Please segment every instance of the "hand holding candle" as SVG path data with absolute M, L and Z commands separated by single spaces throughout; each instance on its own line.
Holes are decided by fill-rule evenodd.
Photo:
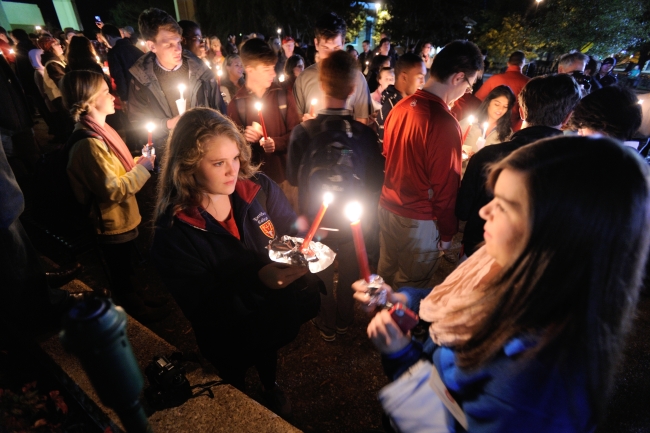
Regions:
M 315 97 L 313 100 L 312 98 L 310 109 L 310 113 L 309 111 L 310 116 L 315 117 L 315 107 L 317 103 L 317 99 Z
M 311 226 L 309 231 L 305 237 L 303 241 L 302 248 L 302 252 L 304 253 L 309 250 L 309 245 L 315 234 L 320 224 L 329 205 L 333 200 L 333 196 L 330 192 L 326 192 L 323 197 L 323 202 Z
M 262 106 L 261 102 L 256 102 L 254 106 L 255 106 L 255 108 L 258 112 L 258 114 L 262 128 L 262 132 L 265 139 L 268 138 L 268 137 L 266 129 L 265 124 L 261 110 Z
M 470 130 L 471 129 L 475 119 L 473 115 L 470 115 L 468 118 L 469 124 L 464 133 L 462 137 L 462 143 L 464 144 Z
M 367 282 L 370 282 L 370 273 L 367 254 L 363 234 L 360 223 L 360 218 L 362 210 L 361 205 L 357 202 L 352 202 L 346 206 L 345 211 L 346 216 L 350 219 L 352 232 L 360 274 L 363 279 Z

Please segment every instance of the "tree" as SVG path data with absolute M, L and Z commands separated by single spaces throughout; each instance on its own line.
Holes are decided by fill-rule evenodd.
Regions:
M 476 42 L 480 47 L 488 50 L 490 57 L 497 63 L 501 64 L 505 63 L 512 52 L 519 50 L 524 52 L 528 60 L 532 60 L 538 57 L 537 53 L 541 50 L 545 48 L 545 42 L 534 32 L 527 31 L 527 24 L 524 18 L 519 15 L 511 15 L 503 18 L 501 24 L 498 28 L 492 28 L 483 33 Z
M 174 16 L 175 16 L 174 5 L 173 0 L 164 0 L 160 1 L 156 0 L 130 0 L 128 1 L 121 1 L 117 3 L 115 7 L 111 9 L 110 14 L 111 19 L 110 23 L 119 27 L 132 26 L 137 30 L 138 18 L 141 12 L 148 8 L 155 7 L 162 9 Z
M 538 16 L 534 20 L 537 33 L 547 40 L 549 47 L 559 52 L 566 52 L 588 47 L 588 53 L 600 56 L 606 56 L 639 44 L 648 38 L 649 27 L 646 13 L 644 20 L 644 12 L 648 7 L 647 0 L 594 0 L 589 2 L 581 0 L 554 0 L 542 3 L 540 7 Z

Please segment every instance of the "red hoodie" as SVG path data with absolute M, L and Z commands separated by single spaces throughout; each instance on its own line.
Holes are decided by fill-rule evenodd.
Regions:
M 419 89 L 415 94 L 405 98 L 392 109 L 386 121 L 383 153 L 386 157 L 385 178 L 379 203 L 383 208 L 395 214 L 408 218 L 419 220 L 437 220 L 442 241 L 450 241 L 458 228 L 458 222 L 454 212 L 457 194 L 460 183 L 461 161 L 461 128 L 443 100 L 436 96 Z

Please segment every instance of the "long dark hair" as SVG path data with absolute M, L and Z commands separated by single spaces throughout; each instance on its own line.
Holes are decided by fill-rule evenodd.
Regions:
M 96 57 L 96 53 L 91 41 L 84 36 L 73 36 L 70 41 L 66 55 L 67 61 L 70 69 L 72 70 L 79 69 L 79 67 L 83 67 L 89 64 L 97 65 Z M 98 70 L 102 70 L 100 66 Z
M 492 167 L 487 184 L 492 188 L 503 169 L 513 170 L 525 175 L 530 205 L 530 226 L 527 243 L 519 257 L 485 288 L 486 296 L 478 303 L 489 312 L 485 320 L 475 326 L 470 339 L 457 352 L 458 365 L 465 368 L 475 368 L 492 358 L 515 336 L 531 333 L 541 338 L 534 352 L 573 377 L 584 377 L 588 388 L 592 412 L 596 418 L 604 413 L 602 409 L 611 390 L 614 370 L 622 351 L 624 336 L 628 332 L 638 297 L 650 242 L 650 169 L 638 155 L 610 138 L 560 137 L 541 141 L 519 149 Z
M 515 96 L 510 87 L 506 85 L 501 85 L 496 87 L 489 93 L 481 104 L 478 109 L 478 125 L 479 125 L 488 120 L 488 108 L 492 100 L 502 96 L 507 98 L 508 102 L 508 110 L 497 122 L 496 129 L 498 134 L 498 138 L 500 142 L 506 141 L 512 132 L 512 125 L 510 113 L 516 101 Z
M 306 67 L 305 61 L 301 55 L 297 54 L 293 54 L 292 56 L 288 58 L 285 64 L 284 68 L 284 72 L 287 86 L 292 88 L 295 81 L 297 77 L 294 74 L 293 69 L 297 66 L 300 61 L 303 61 L 303 65 Z

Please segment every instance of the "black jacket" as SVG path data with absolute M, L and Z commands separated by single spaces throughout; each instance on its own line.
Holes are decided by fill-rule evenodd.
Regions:
M 382 93 L 381 102 L 382 106 L 375 120 L 378 125 L 378 133 L 380 148 L 383 151 L 384 126 L 385 120 L 392 109 L 403 97 L 401 93 L 392 85 L 389 85 Z
M 167 120 L 173 118 L 172 113 L 159 82 L 154 73 L 155 54 L 151 52 L 141 56 L 129 70 L 132 75 L 129 87 L 129 119 L 145 133 L 144 126 L 147 122 L 152 122 L 157 126 L 153 133 L 154 141 L 161 144 L 165 142 L 170 132 L 166 124 Z M 188 50 L 184 50 L 182 56 L 189 65 L 189 77 L 190 83 L 187 95 L 189 100 L 188 109 L 198 107 L 207 107 L 215 109 L 226 115 L 226 109 L 214 72 Z
M 277 349 L 296 336 L 300 323 L 293 315 L 296 309 L 295 300 L 288 289 L 272 290 L 264 285 L 258 277 L 258 271 L 270 261 L 266 247 L 276 235 L 290 234 L 296 216 L 280 188 L 265 175 L 258 174 L 258 183 L 248 180 L 238 180 L 235 191 L 231 196 L 234 217 L 240 236 L 240 240 L 232 235 L 203 209 L 195 207 L 180 212 L 173 216 L 169 214 L 157 221 L 151 253 L 152 260 L 165 284 L 194 329 L 203 356 L 214 362 L 225 357 L 245 360 L 260 350 Z
M 108 51 L 107 56 L 108 63 L 111 76 L 115 82 L 117 89 L 117 93 L 122 101 L 128 101 L 128 94 L 129 84 L 132 78 L 131 72 L 129 70 L 144 53 L 130 42 L 132 41 L 123 38 L 116 41 L 115 45 Z
M 513 134 L 510 141 L 485 147 L 479 151 L 470 159 L 457 196 L 455 212 L 457 219 L 467 221 L 464 232 L 463 241 L 465 253 L 469 256 L 476 250 L 476 246 L 483 241 L 483 229 L 485 222 L 479 215 L 479 210 L 492 200 L 493 196 L 486 188 L 487 170 L 491 164 L 500 161 L 519 148 L 538 140 L 564 134 L 560 130 L 545 126 L 533 126 L 522 129 Z
M 5 57 L 0 55 L 0 101 L 2 101 L 2 110 L 0 110 L 0 129 L 13 132 L 23 131 L 32 127 L 33 123 L 28 107 L 26 98 L 21 84 L 12 70 Z

